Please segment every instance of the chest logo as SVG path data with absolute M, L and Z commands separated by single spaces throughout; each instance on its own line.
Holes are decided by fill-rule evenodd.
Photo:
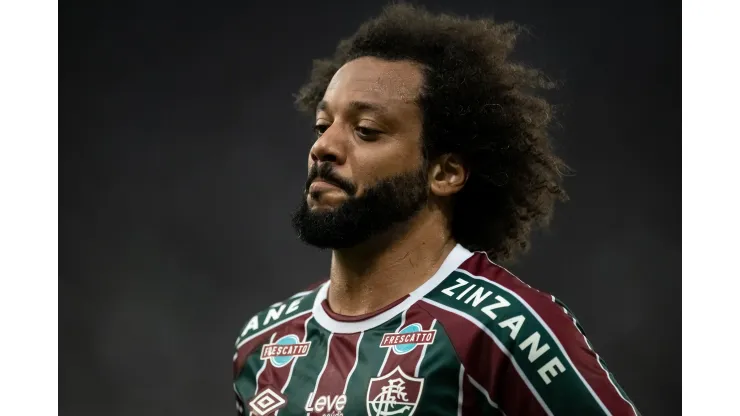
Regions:
M 417 345 L 432 344 L 435 338 L 436 330 L 423 330 L 422 325 L 416 322 L 405 327 L 396 333 L 388 333 L 384 334 L 381 340 L 380 347 L 389 348 L 393 348 L 394 352 L 400 355 L 405 354 L 413 350 Z
M 411 416 L 416 409 L 420 398 L 424 383 L 424 379 L 406 375 L 400 367 L 396 367 L 392 372 L 381 377 L 371 378 L 369 383 L 367 397 L 367 410 L 369 416 Z
M 265 416 L 287 405 L 287 398 L 279 392 L 274 390 L 269 387 L 266 387 L 260 392 L 256 394 L 248 404 L 251 411 L 250 413 L 254 413 L 258 416 Z
M 273 343 L 263 345 L 260 358 L 263 360 L 270 360 L 273 366 L 278 367 L 282 367 L 290 363 L 293 358 L 305 356 L 308 354 L 310 348 L 311 342 L 301 342 L 297 335 L 290 334 L 282 337 Z

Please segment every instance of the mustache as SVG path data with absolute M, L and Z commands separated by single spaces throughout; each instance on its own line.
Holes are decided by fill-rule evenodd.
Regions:
M 319 179 L 336 186 L 347 193 L 349 195 L 354 195 L 356 191 L 356 188 L 354 184 L 338 175 L 333 169 L 331 164 L 327 163 L 315 163 L 310 167 L 308 178 L 305 184 L 304 190 L 307 194 L 310 186 L 315 180 Z

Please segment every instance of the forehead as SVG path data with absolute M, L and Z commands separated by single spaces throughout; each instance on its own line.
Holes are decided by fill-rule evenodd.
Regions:
M 378 104 L 391 109 L 411 106 L 416 107 L 416 101 L 418 97 L 423 78 L 421 68 L 418 64 L 408 61 L 388 61 L 371 57 L 362 57 L 347 63 L 336 72 L 325 92 L 323 101 L 330 106 L 340 106 L 355 101 L 367 102 L 371 104 Z

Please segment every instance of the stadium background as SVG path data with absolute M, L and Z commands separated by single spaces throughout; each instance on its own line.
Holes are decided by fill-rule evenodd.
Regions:
M 291 95 L 308 76 L 312 58 L 330 55 L 338 40 L 351 34 L 361 22 L 377 13 L 384 1 L 265 2 L 235 1 L 186 2 L 133 0 L 127 2 L 67 3 L 61 8 L 60 181 L 60 415 L 208 415 L 234 414 L 231 381 L 232 345 L 238 330 L 251 314 L 327 275 L 329 254 L 299 244 L 287 218 L 299 199 L 311 137 L 310 122 L 293 110 Z M 559 207 L 550 231 L 536 234 L 532 252 L 511 269 L 527 282 L 564 300 L 580 319 L 591 341 L 644 415 L 680 415 L 680 93 L 680 12 L 679 3 L 629 0 L 620 2 L 447 0 L 422 2 L 430 9 L 520 22 L 532 27 L 532 36 L 521 39 L 515 57 L 565 82 L 564 88 L 548 96 L 561 105 L 560 128 L 554 131 L 557 149 L 578 173 L 565 182 L 573 201 Z

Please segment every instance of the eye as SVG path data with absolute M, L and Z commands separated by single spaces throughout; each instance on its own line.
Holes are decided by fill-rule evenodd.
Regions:
M 318 124 L 313 127 L 314 133 L 315 133 L 317 137 L 319 137 L 328 129 L 329 125 L 325 124 Z
M 380 131 L 360 126 L 359 126 L 355 128 L 355 130 L 359 138 L 363 140 L 370 141 L 376 139 L 379 134 L 380 136 L 381 132 Z

